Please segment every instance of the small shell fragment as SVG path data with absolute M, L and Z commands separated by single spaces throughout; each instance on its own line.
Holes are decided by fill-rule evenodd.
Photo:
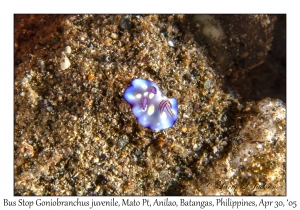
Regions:
M 70 46 L 66 46 L 65 48 L 65 52 L 68 54 L 72 53 L 71 52 L 71 47 Z
M 67 69 L 70 67 L 71 63 L 67 56 L 63 55 L 61 59 L 60 60 L 60 65 L 62 70 L 66 70 Z

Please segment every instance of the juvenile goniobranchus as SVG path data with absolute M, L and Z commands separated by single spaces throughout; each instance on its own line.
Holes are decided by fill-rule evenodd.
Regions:
M 178 104 L 177 99 L 173 98 L 169 98 L 164 95 L 160 90 L 158 86 L 153 82 L 148 80 L 142 79 L 133 79 L 130 86 L 125 90 L 124 95 L 125 100 L 131 105 L 132 111 L 139 123 L 145 127 L 155 131 L 159 131 L 173 126 L 177 120 L 178 116 Z

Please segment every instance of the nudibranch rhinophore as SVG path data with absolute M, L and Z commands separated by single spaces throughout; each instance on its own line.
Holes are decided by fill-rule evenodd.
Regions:
M 176 121 L 178 117 L 178 104 L 177 99 L 173 98 L 169 98 L 164 95 L 160 90 L 158 86 L 153 82 L 148 80 L 142 79 L 133 79 L 130 86 L 125 90 L 124 95 L 125 100 L 131 105 L 133 113 L 139 122 L 141 124 L 145 127 L 155 131 L 159 131 L 168 128 L 172 127 Z

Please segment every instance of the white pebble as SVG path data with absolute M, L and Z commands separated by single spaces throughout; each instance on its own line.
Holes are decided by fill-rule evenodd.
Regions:
M 195 151 L 198 151 L 200 148 L 198 144 L 195 144 L 193 147 L 194 152 Z
M 70 46 L 66 46 L 65 51 L 68 55 L 69 54 L 71 53 L 71 47 Z
M 169 46 L 173 47 L 174 45 L 173 41 L 169 40 L 168 42 Z
M 216 154 L 218 150 L 219 149 L 215 146 L 214 145 L 213 150 L 214 154 Z
M 62 56 L 61 60 L 60 61 L 60 65 L 62 70 L 68 69 L 70 67 L 71 63 L 69 59 L 65 56 Z
M 112 39 L 118 39 L 118 35 L 116 33 L 112 33 L 111 36 Z

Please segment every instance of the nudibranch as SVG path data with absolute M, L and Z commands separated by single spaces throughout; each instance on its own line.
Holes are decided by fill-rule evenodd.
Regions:
M 178 116 L 178 104 L 177 99 L 173 98 L 169 98 L 164 95 L 160 90 L 158 86 L 153 82 L 148 80 L 142 79 L 133 79 L 130 86 L 125 90 L 124 95 L 125 100 L 131 105 L 133 113 L 139 122 L 141 124 L 145 127 L 155 131 L 159 131 L 168 128 L 172 127 L 177 120 Z

